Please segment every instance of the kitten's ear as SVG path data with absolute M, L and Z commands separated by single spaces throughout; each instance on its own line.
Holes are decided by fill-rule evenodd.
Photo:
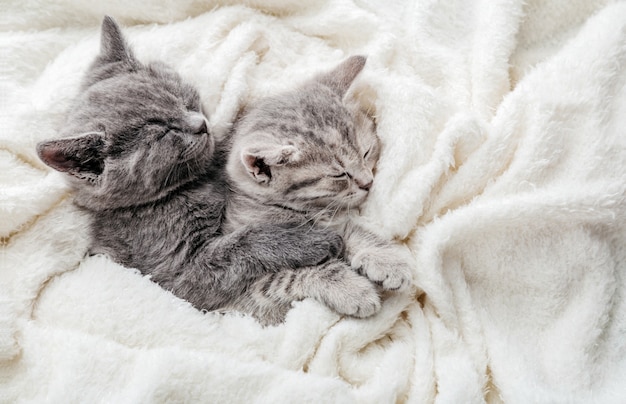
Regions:
M 126 42 L 118 25 L 112 17 L 105 16 L 102 23 L 101 34 L 101 45 L 100 54 L 91 65 L 83 79 L 82 87 L 86 88 L 98 82 L 115 76 L 121 73 L 125 73 L 135 71 L 142 66 L 135 58 L 130 48 Z
M 104 159 L 103 155 L 104 141 L 101 133 L 91 132 L 76 137 L 68 138 L 64 138 L 41 142 L 37 146 L 37 152 L 39 157 L 45 164 L 58 171 L 75 175 L 79 174 L 92 176 L 101 174 L 104 168 Z
M 243 150 L 241 154 L 241 160 L 248 174 L 259 183 L 264 184 L 268 183 L 272 177 L 272 171 L 273 167 L 297 161 L 301 158 L 300 153 L 295 146 L 287 145 L 274 145 L 263 147 L 251 147 Z
M 331 71 L 325 74 L 321 75 L 318 79 L 320 82 L 328 86 L 335 91 L 342 97 L 344 96 L 354 80 L 364 67 L 366 62 L 366 56 L 355 55 L 350 57 L 341 63 Z
M 135 59 L 130 48 L 127 44 L 119 26 L 113 18 L 109 16 L 105 16 L 102 23 L 101 34 L 101 47 L 99 59 L 102 63 L 125 62 L 132 64 L 135 63 Z

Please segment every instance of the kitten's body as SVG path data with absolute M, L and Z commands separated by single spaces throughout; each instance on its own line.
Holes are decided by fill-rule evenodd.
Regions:
M 113 260 L 149 275 L 158 284 L 201 309 L 212 310 L 228 307 L 246 311 L 247 305 L 237 303 L 261 276 L 284 268 L 295 271 L 297 267 L 317 265 L 334 258 L 343 250 L 343 242 L 337 234 L 326 230 L 304 229 L 287 224 L 252 223 L 243 225 L 224 235 L 221 229 L 228 195 L 223 176 L 224 152 L 208 132 L 197 92 L 168 67 L 161 64 L 143 65 L 134 58 L 115 22 L 107 16 L 103 23 L 101 54 L 91 66 L 60 138 L 40 143 L 38 147 L 39 157 L 48 165 L 66 175 L 75 192 L 75 203 L 92 217 L 92 253 L 107 253 Z M 264 323 L 277 322 L 259 318 Z
M 379 155 L 379 143 L 372 120 L 353 102 L 348 101 L 345 96 L 348 89 L 365 64 L 365 57 L 353 56 L 328 73 L 322 74 L 294 90 L 261 100 L 248 109 L 237 122 L 232 133 L 232 146 L 227 165 L 230 186 L 233 191 L 226 214 L 225 231 L 233 230 L 250 223 L 299 223 L 304 227 L 314 225 L 318 227 L 331 228 L 343 235 L 346 243 L 345 258 L 349 260 L 350 266 L 340 260 L 332 260 L 322 266 L 298 270 L 299 278 L 287 271 L 264 277 L 251 290 L 256 294 L 249 302 L 253 310 L 264 311 L 258 304 L 265 297 L 268 307 L 280 300 L 287 301 L 298 298 L 301 277 L 306 284 L 305 289 L 324 296 L 332 294 L 330 290 L 345 281 L 344 289 L 355 283 L 351 274 L 361 273 L 384 289 L 395 290 L 408 287 L 410 283 L 410 271 L 405 251 L 396 244 L 384 240 L 356 225 L 350 218 L 350 210 L 355 211 L 364 202 L 373 183 L 373 170 Z M 333 278 L 338 281 L 330 285 L 324 278 Z M 315 274 L 306 279 L 306 272 Z M 353 293 L 358 294 L 357 289 L 352 285 Z M 362 300 L 355 296 L 354 303 Z

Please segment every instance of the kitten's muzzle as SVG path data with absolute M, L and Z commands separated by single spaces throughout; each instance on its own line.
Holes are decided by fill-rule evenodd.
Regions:
M 360 189 L 365 191 L 369 191 L 373 184 L 373 176 L 371 173 L 363 172 L 365 173 L 360 173 L 357 175 L 351 176 L 354 182 L 358 187 Z
M 372 178 L 368 180 L 360 180 L 362 181 L 357 180 L 355 181 L 360 189 L 367 191 L 369 191 L 372 186 L 373 182 Z
M 189 127 L 191 133 L 195 135 L 202 135 L 208 133 L 208 127 L 206 118 L 201 114 L 196 113 L 188 115 L 186 120 Z
M 201 124 L 195 129 L 194 134 L 200 135 L 203 134 L 208 133 L 208 129 L 206 121 L 207 120 L 203 120 Z

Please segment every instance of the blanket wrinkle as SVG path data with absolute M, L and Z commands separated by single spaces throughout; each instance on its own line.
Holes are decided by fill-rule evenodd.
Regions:
M 607 0 L 401 1 L 383 4 L 373 0 L 315 0 L 310 2 L 265 0 L 106 2 L 63 0 L 21 2 L 8 0 L 0 17 L 2 57 L 0 64 L 0 272 L 0 402 L 147 402 L 528 403 L 620 403 L 626 400 L 626 170 L 626 2 Z M 104 256 L 87 257 L 87 220 L 72 204 L 69 190 L 58 173 L 50 173 L 36 158 L 35 143 L 58 135 L 85 70 L 98 51 L 100 22 L 105 13 L 117 18 L 141 61 L 164 60 L 198 88 L 215 136 L 225 137 L 240 110 L 258 98 L 287 89 L 353 54 L 367 55 L 367 63 L 351 94 L 374 116 L 383 147 L 371 193 L 357 220 L 381 236 L 401 241 L 413 269 L 413 291 L 385 295 L 381 313 L 365 320 L 343 317 L 311 299 L 295 303 L 283 325 L 263 328 L 251 318 L 233 313 L 202 313 L 131 269 L 119 266 Z

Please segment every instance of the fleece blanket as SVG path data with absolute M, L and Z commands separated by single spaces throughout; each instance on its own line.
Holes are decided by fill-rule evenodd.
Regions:
M 228 403 L 397 403 L 622 403 L 626 401 L 626 3 L 600 0 L 422 0 L 418 1 L 328 0 L 167 1 L 3 0 L 0 18 L 0 243 L 0 402 Z M 45 168 L 35 155 L 36 142 L 57 136 L 85 69 L 99 50 L 99 24 L 106 13 L 117 19 L 140 60 L 163 59 L 199 88 L 215 134 L 225 136 L 238 108 L 262 96 L 287 89 L 353 54 L 367 54 L 368 62 L 353 91 L 374 114 L 383 149 L 371 195 L 358 220 L 382 236 L 399 241 L 410 252 L 414 286 L 409 293 L 386 295 L 381 313 L 367 319 L 343 318 L 313 300 L 297 302 L 283 325 L 263 328 L 247 316 L 199 312 L 130 268 L 123 268 L 103 256 L 86 257 L 86 220 L 71 204 L 71 194 L 59 175 Z

